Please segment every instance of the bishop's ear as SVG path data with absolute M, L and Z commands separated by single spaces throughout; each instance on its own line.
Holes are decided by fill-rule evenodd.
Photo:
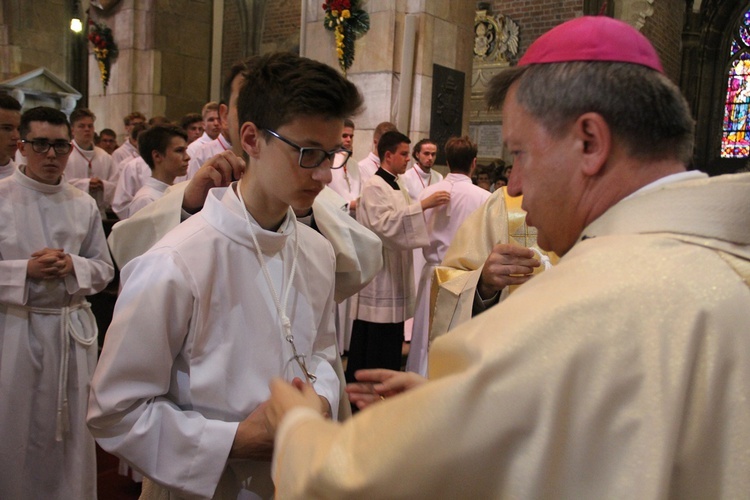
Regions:
M 582 161 L 581 168 L 584 173 L 591 176 L 598 174 L 601 169 L 605 164 L 611 152 L 612 146 L 612 136 L 610 127 L 602 116 L 597 113 L 590 112 L 582 115 L 577 119 L 574 125 L 574 129 L 582 145 Z
M 240 137 L 242 149 L 250 157 L 257 158 L 259 152 L 260 146 L 259 144 L 262 138 L 260 129 L 252 122 L 244 122 L 240 129 Z

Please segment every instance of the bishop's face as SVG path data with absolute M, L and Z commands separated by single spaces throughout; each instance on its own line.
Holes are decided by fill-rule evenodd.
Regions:
M 581 162 L 578 152 L 581 148 L 580 142 L 572 132 L 572 127 L 562 131 L 554 136 L 516 100 L 517 82 L 509 90 L 503 108 L 503 128 L 504 142 L 514 159 L 512 172 L 508 185 L 508 195 L 513 196 L 523 195 L 522 207 L 527 213 L 526 222 L 538 229 L 538 243 L 541 248 L 553 251 L 562 256 L 568 251 L 577 240 L 582 230 L 581 221 L 576 212 L 581 198 L 581 181 L 576 168 Z

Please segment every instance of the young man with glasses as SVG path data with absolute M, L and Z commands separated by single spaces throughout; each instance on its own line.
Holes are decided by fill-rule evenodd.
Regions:
M 59 498 L 96 499 L 96 471 L 94 442 L 85 425 L 89 381 L 95 367 L 97 355 L 97 326 L 85 296 L 101 291 L 113 277 L 114 272 L 96 204 L 89 195 L 61 180 L 72 149 L 68 122 L 64 114 L 51 108 L 40 107 L 29 110 L 21 116 L 19 149 L 26 161 L 10 177 L 0 181 L 0 271 L 4 278 L 0 284 L 0 367 L 0 439 L 3 445 L 0 455 L 0 498 Z
M 276 54 L 255 59 L 230 81 L 229 124 L 238 131 L 237 140 L 247 157 L 247 169 L 239 182 L 210 191 L 201 211 L 180 224 L 150 250 L 123 267 L 123 287 L 92 386 L 88 425 L 102 447 L 130 462 L 150 480 L 144 481 L 144 495 L 167 491 L 178 496 L 226 498 L 269 498 L 274 494 L 268 462 L 273 444 L 266 431 L 265 402 L 269 395 L 268 382 L 274 377 L 308 382 L 319 395 L 320 409 L 336 417 L 341 383 L 334 369 L 338 351 L 333 327 L 335 258 L 329 243 L 316 232 L 297 222 L 292 209 L 309 209 L 344 155 L 340 137 L 345 118 L 358 111 L 363 101 L 356 87 L 327 65 L 289 54 Z

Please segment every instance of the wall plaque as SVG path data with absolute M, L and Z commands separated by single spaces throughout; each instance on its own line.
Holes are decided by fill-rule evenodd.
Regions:
M 463 108 L 465 73 L 435 64 L 433 64 L 433 83 L 430 128 L 430 138 L 436 142 L 438 146 L 437 164 L 445 165 L 444 145 L 451 136 L 461 136 L 462 126 Z

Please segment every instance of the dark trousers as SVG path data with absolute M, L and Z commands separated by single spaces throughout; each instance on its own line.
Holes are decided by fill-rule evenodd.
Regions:
M 345 376 L 348 383 L 355 381 L 354 374 L 357 370 L 367 368 L 385 368 L 395 370 L 400 370 L 402 362 L 402 347 L 404 339 L 404 323 L 376 323 L 360 320 L 354 320 Z

